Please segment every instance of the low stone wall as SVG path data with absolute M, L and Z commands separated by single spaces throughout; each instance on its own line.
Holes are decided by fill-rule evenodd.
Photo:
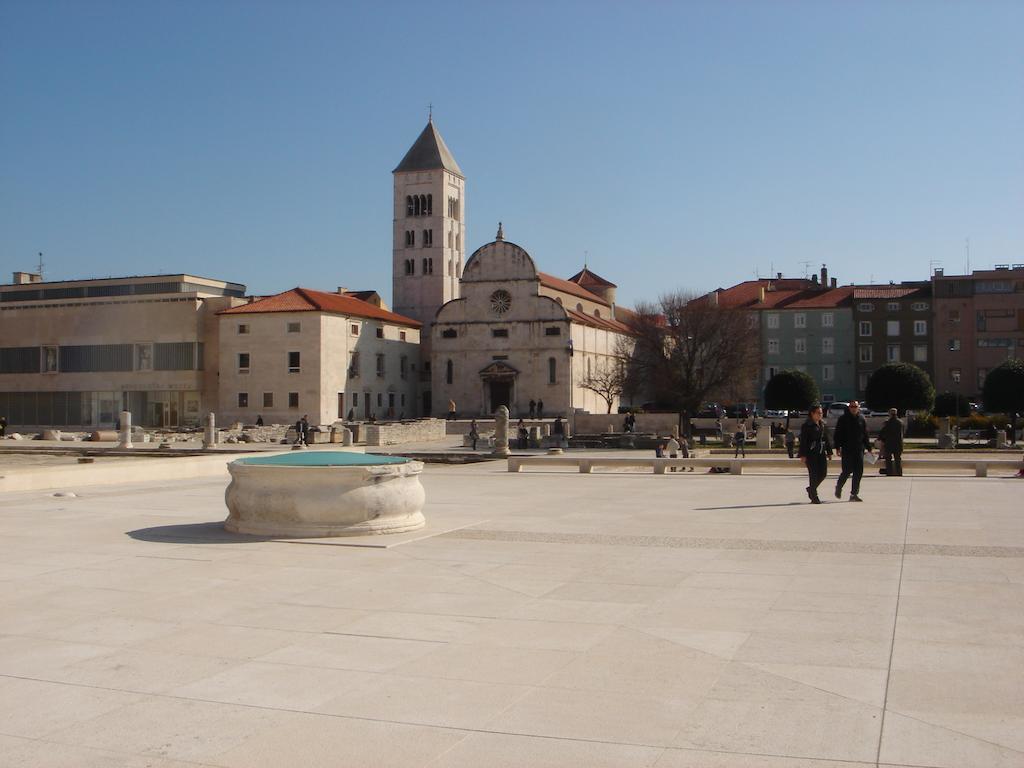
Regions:
M 580 434 L 598 434 L 607 433 L 611 425 L 613 432 L 623 432 L 624 414 L 586 414 L 576 413 L 575 418 L 575 433 Z M 664 436 L 671 434 L 673 429 L 679 425 L 679 413 L 642 413 L 636 415 L 635 433 L 651 433 Z
M 471 420 L 448 420 L 444 421 L 447 435 L 468 435 L 471 428 Z M 535 426 L 540 427 L 543 434 L 549 434 L 553 419 L 523 419 L 524 425 L 528 428 Z M 479 434 L 493 432 L 495 428 L 495 419 L 476 419 Z M 509 432 L 510 438 L 515 436 L 518 426 L 518 419 L 511 418 L 509 422 Z
M 445 421 L 438 419 L 419 419 L 414 421 L 388 422 L 372 424 L 364 424 L 362 430 L 366 446 L 398 445 L 408 443 L 445 440 L 446 434 Z

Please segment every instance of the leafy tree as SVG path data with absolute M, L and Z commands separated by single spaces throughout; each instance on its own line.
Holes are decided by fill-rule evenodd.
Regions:
M 992 369 L 986 376 L 982 390 L 982 397 L 985 410 L 990 413 L 1004 413 L 1016 415 L 1024 410 L 1024 360 L 1017 358 L 1013 358 Z
M 818 402 L 820 398 L 819 388 L 813 378 L 804 372 L 796 370 L 783 370 L 776 373 L 768 382 L 764 391 L 765 408 L 775 410 L 809 410 L 810 406 Z M 790 425 L 790 417 L 787 412 L 786 425 L 787 432 Z
M 1018 414 L 1024 411 L 1024 360 L 1017 358 L 1011 358 L 990 371 L 986 376 L 982 390 L 982 397 L 985 410 L 991 413 L 1007 413 L 1010 417 L 1010 423 L 1015 431 L 1018 421 Z
M 708 298 L 677 291 L 662 296 L 656 304 L 640 303 L 628 320 L 633 336 L 633 349 L 627 365 L 627 380 L 642 382 L 654 401 L 668 405 L 686 415 L 693 415 L 716 393 L 726 392 L 751 381 L 758 366 L 758 344 L 752 340 L 746 313 L 741 310 L 721 306 Z M 690 421 L 684 418 L 684 426 Z
M 914 365 L 907 363 L 889 363 L 878 368 L 870 377 L 866 389 L 866 398 L 868 406 L 873 410 L 884 411 L 894 407 L 903 413 L 907 410 L 930 411 L 935 399 L 935 390 L 926 372 Z
M 970 401 L 966 395 L 947 391 L 937 395 L 935 401 L 932 411 L 933 415 L 940 417 L 957 417 L 962 416 L 966 417 L 971 414 Z

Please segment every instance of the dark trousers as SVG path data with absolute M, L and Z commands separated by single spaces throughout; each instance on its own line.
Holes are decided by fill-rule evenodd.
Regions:
M 735 446 L 734 457 L 735 458 L 742 454 L 745 459 L 745 441 L 738 441 Z
M 792 443 L 787 443 L 786 448 L 790 459 L 794 458 L 794 453 L 795 445 Z
M 902 472 L 901 453 L 885 453 L 885 472 L 887 476 L 902 476 Z
M 859 449 L 856 450 L 844 450 L 841 457 L 842 469 L 837 481 L 837 491 L 841 493 L 843 487 L 847 479 L 852 476 L 851 495 L 859 495 L 859 489 L 864 467 L 863 452 Z
M 808 493 L 813 499 L 818 497 L 817 489 L 827 476 L 828 463 L 826 455 L 812 455 L 807 457 L 806 465 L 809 479 Z

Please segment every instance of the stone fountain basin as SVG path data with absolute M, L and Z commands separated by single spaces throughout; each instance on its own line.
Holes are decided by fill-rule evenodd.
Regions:
M 423 463 L 399 457 L 375 456 L 343 451 L 316 451 L 243 458 L 227 464 L 232 479 L 224 495 L 229 514 L 224 524 L 225 529 L 234 533 L 265 536 L 311 538 L 396 533 L 418 529 L 425 525 L 422 508 L 426 497 L 419 478 Z

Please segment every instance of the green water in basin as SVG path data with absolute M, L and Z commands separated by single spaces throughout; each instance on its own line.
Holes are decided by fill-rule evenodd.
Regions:
M 408 463 L 409 459 L 402 457 L 383 456 L 341 451 L 322 451 L 308 452 L 304 451 L 280 455 L 242 458 L 234 461 L 238 464 L 302 467 L 366 466 Z

